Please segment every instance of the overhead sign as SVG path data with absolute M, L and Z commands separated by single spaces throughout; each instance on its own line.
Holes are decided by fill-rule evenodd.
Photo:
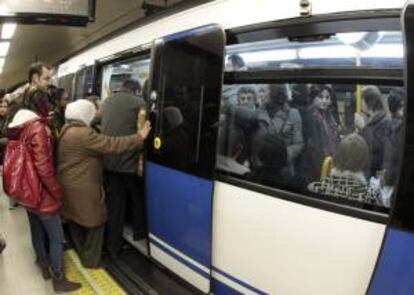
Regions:
M 29 24 L 40 23 L 82 26 L 86 25 L 89 21 L 94 21 L 95 11 L 95 0 L 0 0 L 0 18 L 7 21 L 11 20 L 22 23 L 31 23 Z

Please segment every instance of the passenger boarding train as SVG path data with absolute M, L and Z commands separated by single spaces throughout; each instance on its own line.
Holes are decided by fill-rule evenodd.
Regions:
M 135 79 L 145 86 L 142 94 L 148 102 L 148 115 L 153 124 L 153 134 L 146 147 L 145 178 L 148 227 L 147 255 L 204 293 L 227 294 L 414 294 L 414 211 L 412 129 L 414 114 L 409 98 L 414 90 L 414 25 L 414 6 L 401 0 L 350 0 L 346 1 L 310 0 L 301 6 L 299 1 L 255 0 L 216 0 L 147 23 L 90 47 L 59 64 L 57 75 L 59 86 L 70 90 L 73 99 L 79 99 L 92 88 L 103 100 L 118 89 L 126 79 Z

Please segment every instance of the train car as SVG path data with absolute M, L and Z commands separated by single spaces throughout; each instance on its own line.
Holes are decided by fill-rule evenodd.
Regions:
M 412 172 L 410 140 L 412 116 L 409 98 L 411 94 L 413 7 L 400 0 L 331 1 L 217 0 L 148 23 L 92 46 L 59 65 L 58 75 L 61 86 L 74 87 L 76 95 L 92 87 L 103 100 L 116 91 L 122 81 L 133 78 L 148 86 L 144 94 L 153 125 L 153 135 L 146 145 L 145 181 L 148 227 L 148 242 L 140 247 L 149 257 L 205 293 L 226 294 L 410 294 L 414 292 L 413 268 L 414 264 L 414 205 L 411 195 Z

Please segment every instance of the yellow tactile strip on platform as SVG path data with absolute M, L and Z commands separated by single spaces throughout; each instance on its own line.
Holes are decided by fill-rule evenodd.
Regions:
M 68 279 L 78 282 L 82 282 L 82 288 L 76 292 L 70 294 L 77 295 L 87 295 L 91 294 L 104 295 L 126 295 L 126 293 L 112 278 L 104 269 L 87 269 L 83 267 L 78 256 L 74 250 L 69 250 L 65 252 L 64 258 L 65 262 L 65 267 L 67 274 Z
M 77 295 L 91 295 L 95 294 L 94 290 L 93 289 L 90 285 L 87 280 L 78 268 L 74 260 L 74 255 L 76 255 L 76 253 L 70 253 L 75 251 L 71 250 L 65 252 L 64 256 L 64 260 L 65 272 L 68 279 L 75 282 L 78 282 L 82 284 L 82 288 L 79 290 L 75 292 L 70 293 L 70 294 Z

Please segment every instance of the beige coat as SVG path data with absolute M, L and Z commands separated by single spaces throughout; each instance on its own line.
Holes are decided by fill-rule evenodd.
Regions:
M 87 227 L 96 227 L 102 225 L 106 220 L 106 215 L 105 196 L 103 188 L 103 171 L 102 164 L 103 156 L 107 154 L 120 153 L 141 147 L 143 143 L 143 139 L 138 135 L 134 135 L 122 137 L 109 137 L 98 133 L 80 122 L 73 122 L 63 127 L 58 148 L 58 175 L 63 191 L 63 216 L 68 219 L 80 225 Z

